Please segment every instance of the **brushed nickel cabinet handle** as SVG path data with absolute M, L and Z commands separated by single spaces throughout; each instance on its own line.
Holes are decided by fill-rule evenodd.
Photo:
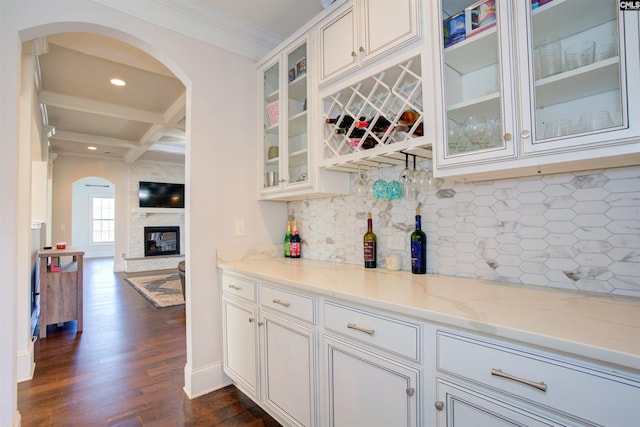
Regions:
M 251 323 L 255 321 L 255 319 L 254 318 L 250 318 L 248 319 L 249 323 Z
M 263 326 L 264 324 L 264 322 L 260 321 L 259 323 L 258 321 L 258 326 Z
M 536 382 L 525 379 L 508 374 L 499 369 L 491 369 L 491 375 L 492 375 L 507 379 L 521 383 L 545 392 L 547 389 L 547 385 L 543 382 Z
M 415 389 L 411 387 L 410 387 L 406 389 L 406 394 L 410 397 L 414 395 L 415 391 Z
M 434 405 L 437 410 L 440 411 L 444 409 L 444 402 L 440 401 L 436 401 Z
M 227 286 L 231 289 L 240 290 L 242 289 L 242 288 L 232 284 Z
M 287 302 L 284 302 L 278 299 L 273 299 L 273 301 L 271 301 L 275 304 L 278 304 L 288 308 L 291 304 Z
M 351 323 L 347 323 L 347 328 L 356 330 L 367 334 L 373 336 L 375 331 L 376 330 L 370 329 L 366 329 L 359 327 L 355 324 Z

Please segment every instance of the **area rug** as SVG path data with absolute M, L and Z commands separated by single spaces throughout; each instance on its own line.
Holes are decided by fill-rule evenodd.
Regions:
M 177 273 L 169 274 L 141 277 L 136 277 L 124 278 L 128 283 L 148 300 L 157 308 L 162 308 L 185 304 L 184 298 L 182 292 L 180 279 Z

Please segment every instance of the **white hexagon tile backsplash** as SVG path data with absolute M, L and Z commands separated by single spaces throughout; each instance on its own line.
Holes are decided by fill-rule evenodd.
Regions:
M 316 259 L 358 264 L 362 262 L 362 237 L 366 230 L 366 213 L 372 211 L 374 231 L 378 237 L 378 267 L 385 268 L 385 256 L 392 252 L 402 253 L 402 270 L 410 270 L 409 235 L 414 228 L 415 207 L 421 203 L 423 229 L 428 237 L 428 272 L 449 275 L 601 293 L 640 297 L 640 166 L 471 183 L 459 183 L 439 180 L 425 193 L 421 193 L 416 200 L 387 200 L 350 196 L 289 202 L 289 216 L 297 218 L 303 240 L 303 257 Z M 404 250 L 389 250 L 390 237 L 404 241 Z M 402 167 L 385 170 L 382 176 L 389 180 L 399 175 Z

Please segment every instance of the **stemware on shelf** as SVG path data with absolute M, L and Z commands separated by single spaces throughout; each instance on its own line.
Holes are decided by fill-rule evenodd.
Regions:
M 562 60 L 561 41 L 557 38 L 547 38 L 542 41 L 538 47 L 540 78 L 545 78 L 562 72 Z
M 552 138 L 572 134 L 573 130 L 572 124 L 570 120 L 562 119 L 551 121 L 545 125 L 545 129 L 544 138 Z
M 572 70 L 584 66 L 592 64 L 594 62 L 595 54 L 595 41 L 582 41 L 584 42 L 577 43 L 569 47 L 565 51 L 565 66 L 566 70 Z
M 484 116 L 478 115 L 469 115 L 465 120 L 463 124 L 463 133 L 468 140 L 472 143 L 478 145 L 487 134 L 488 127 L 487 122 Z
M 614 124 L 612 117 L 608 111 L 596 111 L 581 115 L 579 122 L 579 126 L 581 131 L 590 131 L 612 127 Z

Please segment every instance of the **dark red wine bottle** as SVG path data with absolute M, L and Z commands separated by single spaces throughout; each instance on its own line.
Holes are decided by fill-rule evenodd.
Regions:
M 372 231 L 372 216 L 369 211 L 367 218 L 367 232 L 363 235 L 364 257 L 364 264 L 365 268 L 376 268 L 377 254 L 377 238 L 376 234 Z
M 297 221 L 293 220 L 293 230 L 290 243 L 290 258 L 301 258 L 301 239 L 298 230 Z

